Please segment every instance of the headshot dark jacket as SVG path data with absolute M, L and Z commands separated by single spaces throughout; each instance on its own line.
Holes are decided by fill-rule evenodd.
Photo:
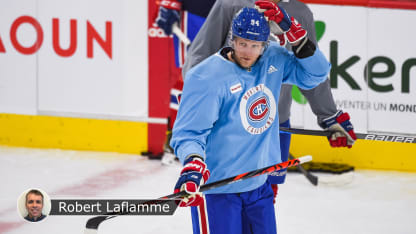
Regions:
M 47 216 L 43 214 L 40 215 L 42 216 L 40 216 L 35 219 L 35 217 L 30 218 L 28 214 L 25 218 L 27 221 L 33 222 L 37 222 L 42 220 Z

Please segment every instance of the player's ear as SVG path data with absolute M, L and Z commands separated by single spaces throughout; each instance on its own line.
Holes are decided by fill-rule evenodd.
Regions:
M 263 46 L 262 50 L 260 54 L 263 54 L 265 52 L 269 45 L 269 41 L 265 41 L 267 42 L 263 42 L 262 46 L 263 44 Z
M 232 34 L 231 41 L 231 46 L 234 50 L 235 49 L 235 45 L 237 42 L 237 38 L 236 40 L 237 37 L 233 35 Z

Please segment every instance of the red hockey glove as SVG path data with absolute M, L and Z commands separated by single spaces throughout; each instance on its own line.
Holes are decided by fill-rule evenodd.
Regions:
M 287 39 L 286 39 L 284 34 L 276 34 L 273 36 L 276 36 L 276 41 L 279 41 L 280 46 L 284 47 L 285 46 L 286 46 Z
M 206 165 L 203 160 L 203 159 L 198 156 L 192 156 L 187 159 L 179 177 L 178 181 L 175 186 L 174 193 L 177 193 L 184 190 L 190 195 L 186 197 L 180 202 L 179 206 L 183 207 L 190 206 L 196 206 L 200 205 L 203 200 L 202 193 L 199 192 L 199 187 L 207 181 L 210 175 L 209 171 L 206 167 Z
M 172 27 L 174 23 L 179 22 L 180 16 L 179 11 L 181 10 L 182 6 L 182 5 L 181 1 L 175 0 L 162 0 L 159 5 L 160 5 L 157 18 L 156 19 L 156 24 L 163 30 L 166 35 L 168 35 L 172 34 Z
M 289 16 L 284 9 L 279 7 L 276 3 L 270 1 L 264 0 L 259 0 L 255 2 L 255 7 L 257 8 L 259 12 L 264 13 L 265 18 L 271 23 L 273 22 L 277 24 L 271 24 L 271 30 L 274 34 L 278 35 L 288 31 L 290 29 L 291 21 Z
M 254 3 L 259 12 L 264 12 L 264 15 L 269 21 L 271 32 L 277 35 L 279 39 L 281 47 L 286 44 L 286 38 L 291 44 L 296 43 L 307 36 L 307 32 L 294 18 L 289 16 L 284 9 L 280 7 L 276 4 L 272 2 L 265 0 L 259 0 Z
M 274 195 L 273 203 L 275 204 L 276 202 L 276 197 L 278 193 L 278 185 L 276 184 L 271 184 L 271 185 Z
M 291 24 L 290 29 L 289 31 L 285 33 L 285 35 L 288 41 L 292 44 L 297 42 L 306 37 L 307 33 L 307 31 L 306 30 L 302 28 L 301 24 L 297 22 L 297 20 L 293 17 L 291 17 Z
M 351 124 L 349 114 L 347 113 L 343 113 L 340 109 L 335 115 L 328 118 L 324 119 L 322 123 L 320 124 L 322 128 L 333 132 L 328 138 L 329 142 L 332 147 L 346 147 L 351 148 L 357 138 L 353 129 L 353 125 Z

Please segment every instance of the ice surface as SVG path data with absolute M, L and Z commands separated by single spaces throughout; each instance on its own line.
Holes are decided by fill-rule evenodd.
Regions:
M 118 199 L 149 199 L 171 194 L 180 169 L 180 164 L 169 167 L 162 166 L 158 160 L 149 160 L 143 156 L 109 153 L 69 151 L 0 147 L 0 175 L 3 182 L 0 199 L 0 233 L 23 234 L 53 233 L 66 234 L 83 233 L 85 223 L 90 216 L 50 216 L 40 223 L 26 223 L 17 212 L 17 198 L 26 190 L 33 187 L 43 189 L 53 199 L 67 198 Z M 276 205 L 279 234 L 292 234 L 296 233 L 319 234 L 331 233 L 348 234 L 372 233 L 377 234 L 389 234 L 394 233 L 407 234 L 416 233 L 416 173 L 357 170 L 351 183 L 340 186 L 321 185 L 316 187 L 310 184 L 301 174 L 290 173 L 285 184 L 279 187 L 278 201 Z M 189 208 L 178 208 L 173 216 L 123 216 L 106 221 L 100 226 L 99 234 L 158 233 L 192 233 Z

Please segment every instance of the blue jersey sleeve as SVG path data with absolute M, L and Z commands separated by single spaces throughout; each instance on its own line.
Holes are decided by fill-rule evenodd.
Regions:
M 183 94 L 182 96 L 177 118 L 174 125 L 172 138 L 170 143 L 180 161 L 183 163 L 188 155 L 197 154 L 205 158 L 205 152 L 207 140 L 207 136 L 209 135 L 214 124 L 217 120 L 219 115 L 219 111 L 221 103 L 219 95 L 219 88 L 214 86 L 212 79 L 201 76 L 190 71 L 184 84 Z
M 328 74 L 331 66 L 321 51 L 317 48 L 315 52 L 312 56 L 306 58 L 300 59 L 295 57 L 294 53 L 288 53 L 289 59 L 286 60 L 284 72 L 283 83 L 287 83 L 299 86 L 299 88 L 307 90 L 315 87 L 326 80 Z

